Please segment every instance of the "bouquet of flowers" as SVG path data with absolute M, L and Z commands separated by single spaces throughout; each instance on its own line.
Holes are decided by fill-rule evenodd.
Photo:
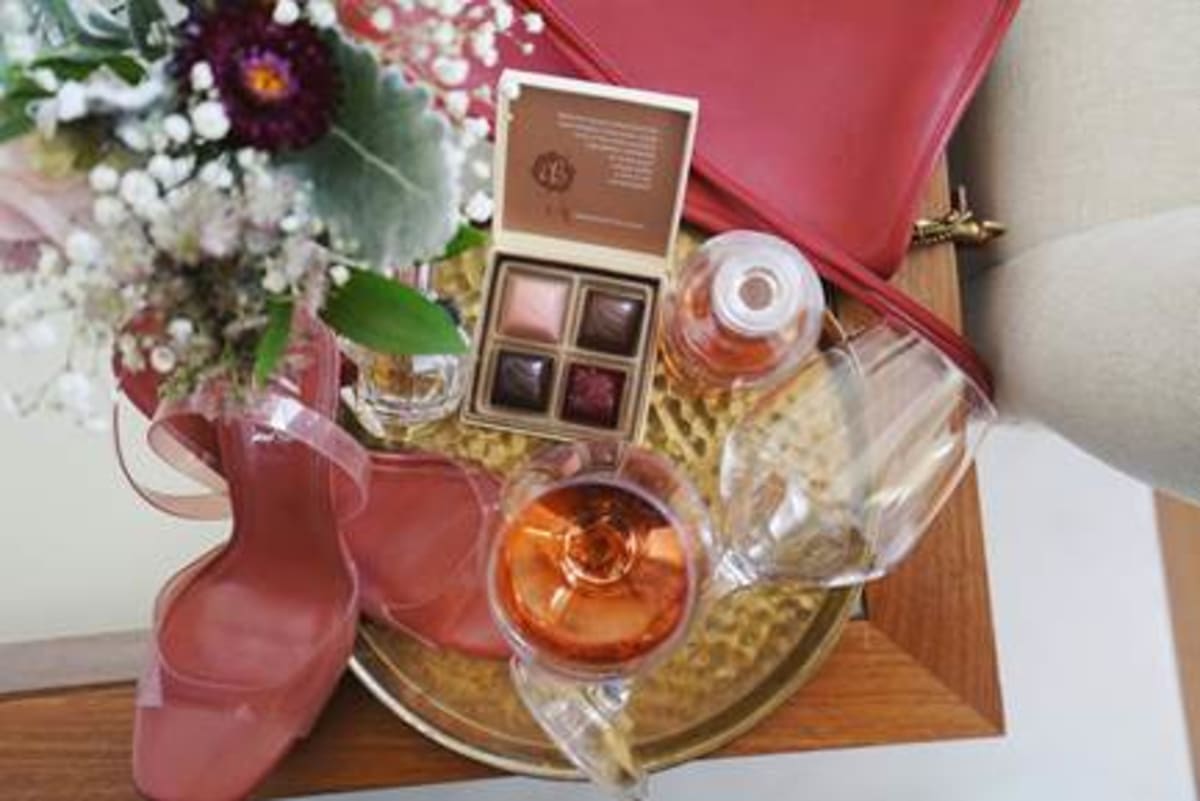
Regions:
M 103 419 L 92 379 L 107 368 L 113 347 L 123 370 L 154 370 L 164 396 L 183 396 L 215 380 L 242 392 L 266 384 L 284 360 L 296 311 L 317 315 L 341 335 L 375 351 L 398 354 L 453 353 L 466 347 L 450 315 L 430 298 L 387 277 L 389 270 L 460 251 L 482 240 L 470 223 L 490 217 L 491 201 L 479 187 L 489 177 L 476 149 L 487 144 L 488 123 L 471 112 L 492 101 L 487 83 L 469 80 L 497 62 L 496 38 L 537 33 L 542 23 L 534 14 L 518 20 L 504 0 L 404 0 L 336 6 L 331 0 L 132 0 L 102 4 L 85 0 L 4 0 L 0 9 L 0 336 L 11 349 L 53 347 L 65 328 L 68 346 L 62 368 L 43 385 L 0 398 L 19 411 L 59 407 L 100 426 Z

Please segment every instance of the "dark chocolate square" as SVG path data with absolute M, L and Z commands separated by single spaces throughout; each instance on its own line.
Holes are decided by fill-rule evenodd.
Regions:
M 549 406 L 553 382 L 554 360 L 548 356 L 510 351 L 500 351 L 496 358 L 491 396 L 492 405 L 538 412 L 545 412 Z
M 643 299 L 604 291 L 589 290 L 586 297 L 577 342 L 578 346 L 591 350 L 625 356 L 634 356 L 638 350 L 645 307 Z
M 569 422 L 600 428 L 616 428 L 619 423 L 627 376 L 623 371 L 584 364 L 571 364 L 568 369 L 567 382 L 562 407 L 562 417 Z

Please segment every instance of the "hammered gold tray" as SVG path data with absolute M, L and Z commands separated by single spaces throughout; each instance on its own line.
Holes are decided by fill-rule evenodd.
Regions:
M 630 707 L 636 752 L 650 770 L 668 767 L 712 751 L 747 730 L 786 699 L 815 671 L 833 646 L 858 599 L 858 590 L 813 591 L 778 583 L 744 591 L 717 601 L 697 623 L 677 654 L 636 683 Z M 578 775 L 541 732 L 512 689 L 506 664 L 428 647 L 412 637 L 369 622 L 362 623 L 351 668 L 377 698 L 417 730 L 451 750 L 503 770 L 544 777 L 572 778 Z M 685 467 L 709 503 L 715 503 L 720 451 L 727 432 L 755 399 L 747 395 L 700 397 L 675 392 L 660 368 L 655 380 L 645 443 Z M 389 433 L 394 443 L 443 452 L 478 462 L 504 475 L 545 442 L 529 436 L 465 426 L 454 420 Z M 482 253 L 472 253 L 438 267 L 438 290 L 460 301 L 469 324 L 477 317 L 484 266 Z M 838 425 L 836 409 L 825 420 L 807 421 L 808 428 Z M 698 243 L 694 237 L 684 234 L 679 249 L 683 256 Z M 813 454 L 813 470 L 829 463 L 831 454 Z M 378 380 L 387 380 L 387 362 L 380 361 Z

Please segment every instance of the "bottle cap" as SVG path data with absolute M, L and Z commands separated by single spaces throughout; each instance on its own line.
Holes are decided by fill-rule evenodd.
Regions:
M 713 312 L 722 325 L 741 335 L 756 338 L 771 336 L 794 326 L 801 314 L 819 310 L 823 303 L 823 294 L 814 269 L 806 257 L 792 245 L 774 236 L 752 232 L 738 232 L 719 237 L 709 242 L 706 249 L 715 266 L 712 293 Z

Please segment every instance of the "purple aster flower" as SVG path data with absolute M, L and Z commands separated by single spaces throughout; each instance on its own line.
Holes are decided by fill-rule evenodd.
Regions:
M 317 30 L 303 19 L 286 26 L 273 22 L 271 4 L 253 0 L 225 0 L 207 12 L 197 4 L 187 25 L 175 66 L 177 79 L 185 86 L 190 85 L 192 66 L 203 61 L 211 67 L 215 86 L 231 123 L 231 140 L 236 144 L 273 152 L 306 148 L 324 136 L 331 126 L 339 94 L 338 78 L 330 49 Z

